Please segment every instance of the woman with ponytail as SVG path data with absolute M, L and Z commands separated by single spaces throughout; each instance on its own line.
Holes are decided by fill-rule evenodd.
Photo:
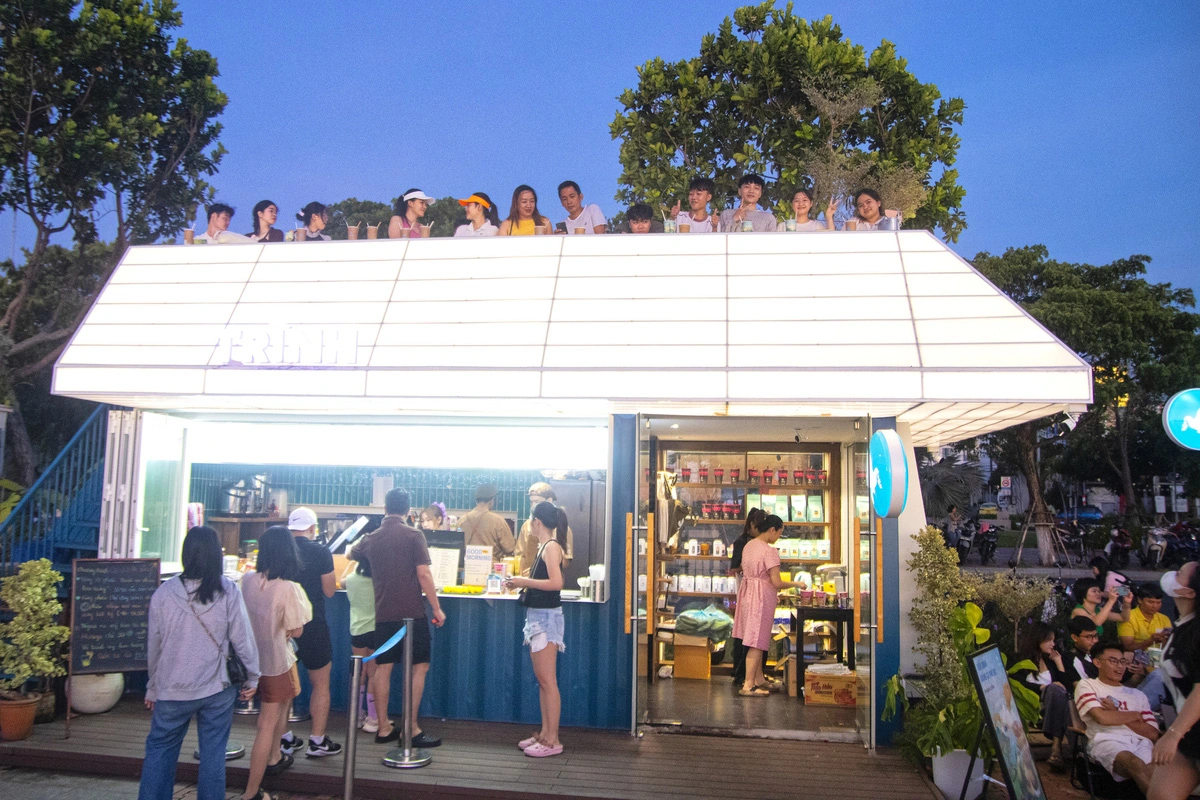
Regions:
M 304 242 L 321 241 L 330 241 L 331 237 L 323 232 L 329 219 L 327 208 L 324 204 L 314 201 L 305 206 L 296 216 L 297 221 L 301 222 L 304 227 L 297 232 L 296 241 Z M 303 238 L 298 234 L 303 231 Z
M 560 755 L 564 751 L 558 735 L 561 701 L 556 676 L 556 660 L 558 652 L 565 651 L 563 615 L 561 605 L 563 551 L 555 537 L 566 538 L 568 522 L 566 513 L 549 502 L 541 502 L 534 508 L 530 525 L 538 544 L 537 556 L 529 577 L 513 576 L 505 582 L 509 588 L 521 588 L 521 603 L 527 608 L 523 642 L 530 646 L 531 658 L 538 683 L 542 723 L 541 730 L 517 745 L 527 756 L 536 758 Z
M 742 534 L 735 541 L 732 546 L 730 572 L 731 576 L 740 577 L 741 573 L 743 551 L 747 543 L 759 535 L 758 525 L 766 516 L 762 509 L 755 507 L 748 511 Z M 735 684 L 740 685 L 745 681 L 746 648 L 740 638 L 732 638 L 733 672 L 732 677 Z

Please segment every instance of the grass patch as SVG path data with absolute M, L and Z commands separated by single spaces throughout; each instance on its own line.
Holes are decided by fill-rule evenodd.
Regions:
M 997 547 L 1004 548 L 1013 548 L 1017 547 L 1020 536 L 1020 530 L 1015 531 L 1001 531 L 998 535 Z M 1035 527 L 1031 526 L 1026 532 L 1025 543 L 1026 547 L 1037 547 L 1037 535 Z

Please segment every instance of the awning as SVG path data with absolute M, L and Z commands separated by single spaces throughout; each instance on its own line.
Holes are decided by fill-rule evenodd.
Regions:
M 624 411 L 765 416 L 895 416 L 910 423 L 917 444 L 950 442 L 1091 402 L 1091 368 L 933 235 L 907 232 L 564 236 L 130 248 L 54 369 L 54 393 L 130 406 L 168 410 L 347 415 L 432 414 L 582 416 Z

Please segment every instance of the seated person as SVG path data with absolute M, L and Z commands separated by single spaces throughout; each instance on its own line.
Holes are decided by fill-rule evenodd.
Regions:
M 214 244 L 237 243 L 254 243 L 251 238 L 228 230 L 230 223 L 235 212 L 234 208 L 222 203 L 214 203 L 206 208 L 208 224 L 205 232 L 194 237 L 193 241 Z
M 301 223 L 303 227 L 297 230 L 294 235 L 294 240 L 300 242 L 307 242 L 330 241 L 331 237 L 323 232 L 328 222 L 329 213 L 325 205 L 314 200 L 306 205 L 300 212 L 295 215 L 297 221 Z
M 509 216 L 501 222 L 498 236 L 517 236 L 547 234 L 551 232 L 551 224 L 548 218 L 540 214 L 537 204 L 537 193 L 532 187 L 523 184 L 514 189 Z
M 1099 677 L 1082 679 L 1075 689 L 1075 702 L 1081 718 L 1086 724 L 1089 755 L 1106 769 L 1118 783 L 1132 778 L 1143 793 L 1147 791 L 1153 770 L 1151 763 L 1153 744 L 1161 735 L 1144 694 L 1120 684 L 1125 669 L 1121 647 L 1115 643 L 1102 643 L 1094 647 L 1091 655 L 1099 670 Z
M 254 206 L 252 211 L 255 225 L 255 230 L 248 234 L 249 238 L 259 242 L 269 242 L 276 243 L 285 241 L 284 232 L 273 227 L 277 220 L 278 208 L 276 204 L 269 200 L 262 200 Z
M 845 230 L 853 231 L 898 230 L 900 225 L 899 212 L 892 209 L 883 210 L 881 196 L 872 189 L 862 189 L 854 194 L 855 214 L 845 224 Z
M 583 234 L 602 234 L 607 232 L 607 222 L 598 205 L 594 204 L 583 206 L 583 196 L 579 186 L 576 182 L 567 180 L 558 186 L 560 202 L 568 214 L 567 219 L 559 225 L 568 235 Z
M 751 173 L 742 177 L 738 183 L 739 205 L 735 208 L 722 211 L 719 220 L 719 230 L 723 232 L 741 232 L 745 221 L 751 222 L 754 232 L 774 232 L 777 227 L 777 221 L 772 213 L 758 208 L 758 204 L 765 192 L 765 182 L 761 176 Z
M 1042 732 L 1052 743 L 1050 756 L 1047 763 L 1057 771 L 1063 767 L 1062 746 L 1070 721 L 1069 705 L 1072 700 L 1071 691 L 1065 683 L 1053 680 L 1054 673 L 1063 677 L 1068 671 L 1067 663 L 1056 647 L 1054 630 L 1036 619 L 1032 624 L 1022 627 L 1017 656 L 1021 660 L 1028 660 L 1036 665 L 1036 670 L 1025 670 L 1022 677 L 1028 687 L 1039 693 L 1041 698 Z M 1074 670 L 1073 664 L 1069 669 Z
M 1052 662 L 1048 665 L 1052 681 L 1058 682 L 1074 693 L 1077 684 L 1081 679 L 1098 677 L 1099 672 L 1090 655 L 1091 649 L 1096 645 L 1098 638 L 1096 624 L 1086 617 L 1077 617 L 1069 620 L 1067 628 L 1073 644 L 1073 651 L 1066 656 L 1063 667 L 1059 668 Z
M 794 215 L 794 231 L 801 232 L 834 231 L 835 227 L 834 217 L 835 213 L 835 202 L 831 196 L 825 211 L 825 223 L 811 218 L 813 207 L 813 199 L 811 191 L 805 188 L 797 188 L 793 194 L 791 205 Z M 779 221 L 777 230 L 782 231 L 788 230 L 788 225 L 791 221 Z
M 626 215 L 626 223 L 628 230 L 623 232 L 638 234 L 644 234 L 653 232 L 654 217 L 653 210 L 648 204 L 640 203 L 630 207 Z
M 1136 587 L 1134 596 L 1138 605 L 1130 612 L 1129 620 L 1118 623 L 1117 632 L 1123 647 L 1127 651 L 1145 650 L 1165 644 L 1170 635 L 1172 627 L 1171 620 L 1161 612 L 1163 601 L 1163 591 L 1157 582 L 1146 582 Z
M 705 177 L 697 177 L 690 181 L 688 191 L 689 210 L 681 211 L 678 201 L 670 211 L 676 220 L 678 233 L 708 233 L 716 230 L 716 219 L 708 212 L 708 206 L 715 193 L 715 185 L 712 179 Z
M 1127 587 L 1119 586 L 1112 592 L 1103 591 L 1101 582 L 1088 578 L 1080 578 L 1071 586 L 1071 594 L 1077 604 L 1071 612 L 1071 618 L 1082 617 L 1090 618 L 1096 625 L 1098 640 L 1113 639 L 1117 633 L 1117 623 L 1130 620 L 1129 603 L 1118 604 L 1122 597 L 1128 595 L 1129 591 Z
M 454 238 L 496 236 L 499 232 L 500 221 L 494 203 L 486 193 L 476 192 L 469 197 L 457 201 L 464 209 L 467 222 L 457 227 L 454 233 Z

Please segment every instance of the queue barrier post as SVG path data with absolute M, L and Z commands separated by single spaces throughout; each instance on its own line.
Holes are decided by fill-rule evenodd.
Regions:
M 431 754 L 426 750 L 412 748 L 412 657 L 412 636 L 404 636 L 404 691 L 403 704 L 402 747 L 389 751 L 382 761 L 385 766 L 402 769 L 423 767 L 431 763 Z M 408 631 L 415 620 L 407 617 L 404 621 L 404 629 Z
M 363 664 L 363 655 L 352 655 L 352 662 L 349 712 L 343 770 L 343 800 L 353 800 L 355 769 L 356 748 L 358 729 L 358 721 Z

